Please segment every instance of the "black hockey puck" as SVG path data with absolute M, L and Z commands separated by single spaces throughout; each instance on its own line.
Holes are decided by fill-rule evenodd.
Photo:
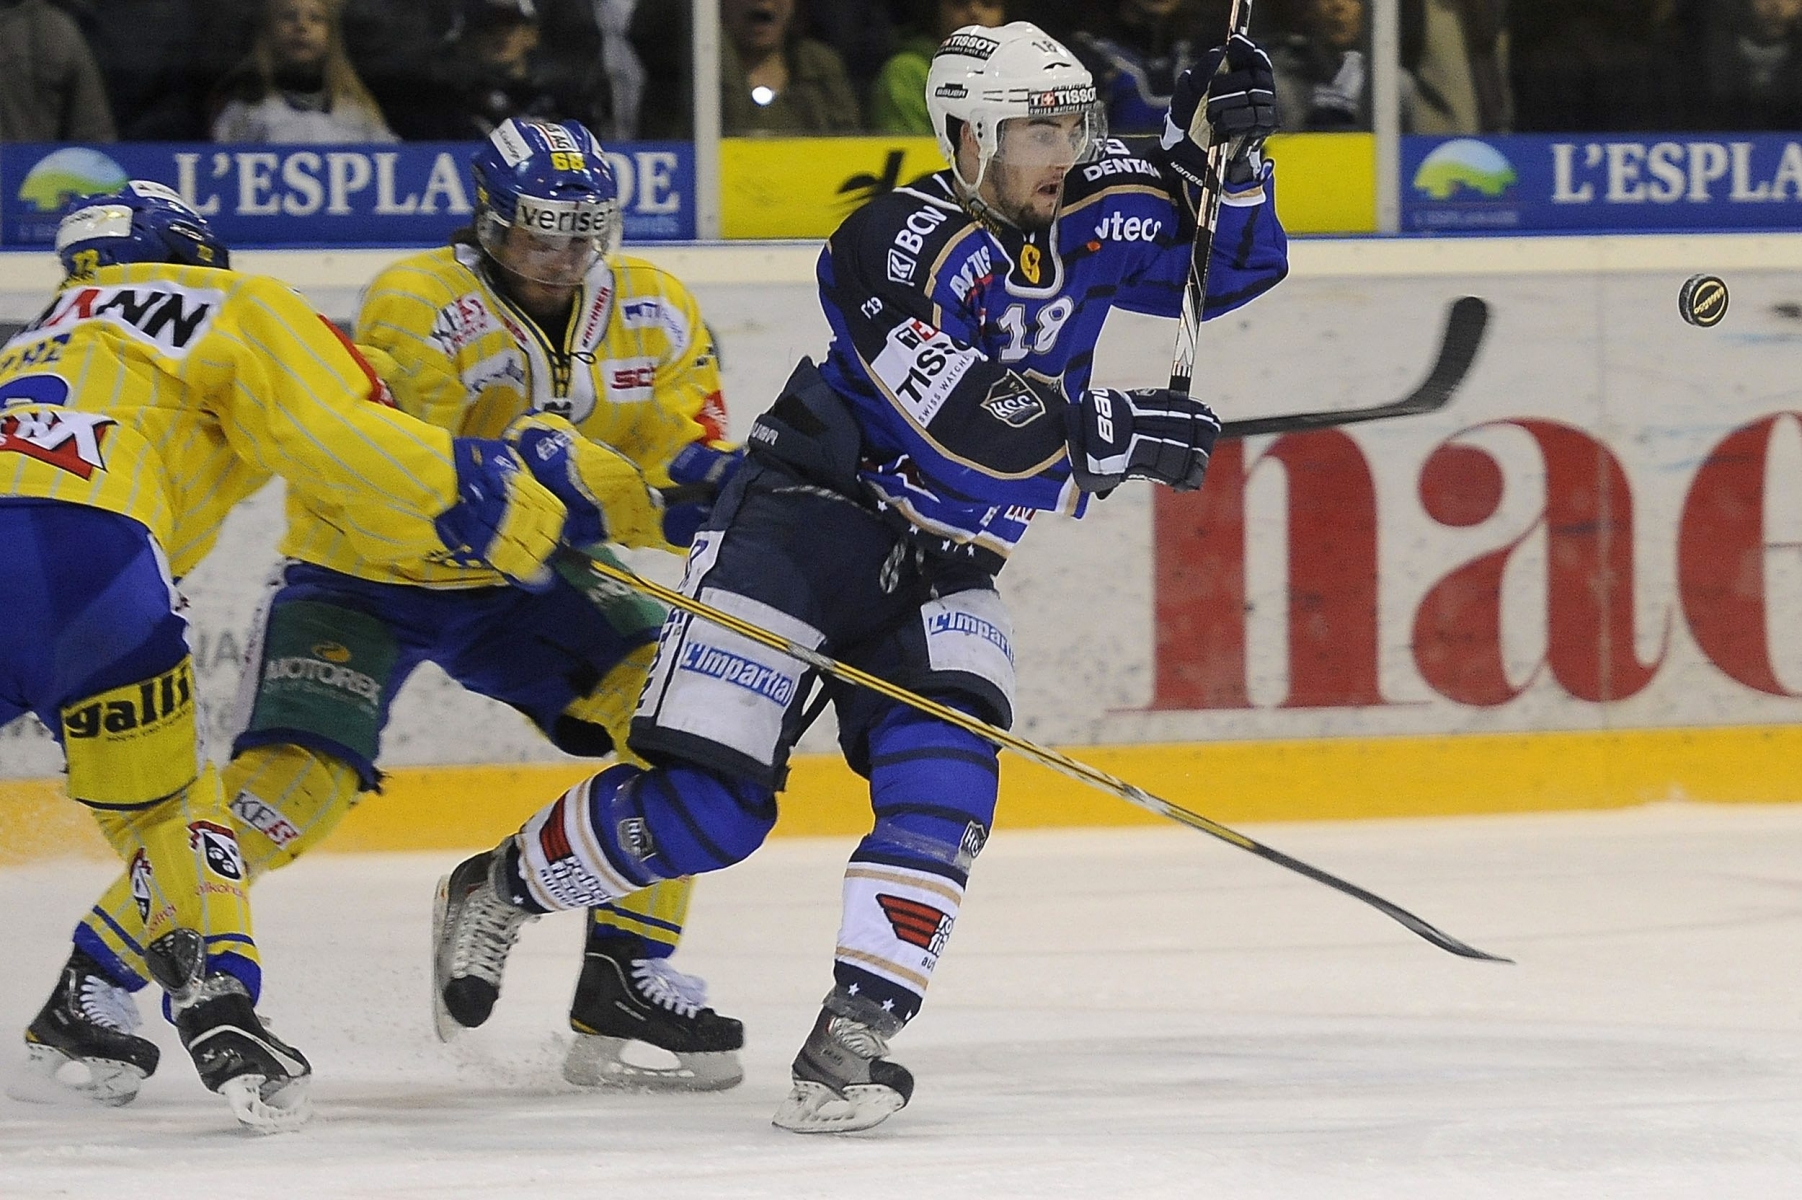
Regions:
M 1711 275 L 1699 274 L 1689 278 L 1682 286 L 1679 296 L 1679 311 L 1685 321 L 1699 327 L 1711 327 L 1720 323 L 1728 310 L 1729 298 L 1727 288 L 1723 280 Z

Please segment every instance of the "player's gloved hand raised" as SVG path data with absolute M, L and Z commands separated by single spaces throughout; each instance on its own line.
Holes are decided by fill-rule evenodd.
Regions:
M 1130 479 L 1149 479 L 1186 492 L 1200 487 L 1221 424 L 1205 403 L 1169 389 L 1091 389 L 1066 410 L 1068 442 L 1073 478 L 1084 491 L 1105 492 Z
M 1262 182 L 1262 143 L 1278 129 L 1273 67 L 1265 51 L 1245 36 L 1234 35 L 1225 46 L 1211 50 L 1177 78 L 1161 141 L 1172 167 L 1189 182 L 1202 187 L 1207 178 L 1207 151 L 1210 145 L 1228 145 L 1224 184 L 1227 189 Z
M 554 577 L 546 564 L 559 544 L 568 514 L 563 503 L 528 472 L 510 447 L 494 439 L 456 438 L 452 442 L 458 502 L 434 520 L 438 535 L 459 565 L 493 567 L 512 583 L 532 591 L 546 590 Z
M 530 474 L 565 505 L 569 517 L 561 540 L 573 548 L 613 541 L 631 547 L 661 545 L 662 502 L 633 463 L 610 447 L 588 439 L 562 418 L 533 412 L 517 419 L 502 435 L 514 448 Z
M 744 460 L 743 449 L 722 450 L 695 441 L 683 447 L 669 462 L 668 473 L 674 487 L 663 490 L 664 503 L 663 529 L 666 540 L 672 545 L 685 548 L 691 546 L 695 536 L 711 517 L 713 506 L 720 492 Z

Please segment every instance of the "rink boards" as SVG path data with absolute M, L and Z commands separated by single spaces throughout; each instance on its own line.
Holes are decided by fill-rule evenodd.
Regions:
M 1795 367 L 1802 340 L 1802 236 L 1736 236 L 1297 242 L 1291 279 L 1265 299 L 1203 331 L 1196 384 L 1226 417 L 1373 404 L 1407 393 L 1431 363 L 1446 306 L 1465 293 L 1490 301 L 1491 332 L 1464 387 L 1442 413 L 1221 447 L 1204 491 L 1192 497 L 1125 488 L 1080 522 L 1044 519 L 1001 577 L 1014 617 L 1021 735 L 1056 746 L 1224 821 L 1617 806 L 1668 798 L 1786 801 L 1802 798 L 1802 708 L 1802 393 Z M 393 781 L 356 811 L 334 845 L 379 848 L 484 843 L 583 771 L 550 751 L 511 711 L 466 695 L 428 668 L 401 695 L 383 752 Z M 827 335 L 811 287 L 814 247 L 774 244 L 662 250 L 647 254 L 691 282 L 718 338 L 735 432 L 742 434 L 801 354 L 820 355 Z M 189 579 L 198 674 L 221 734 L 281 515 L 273 489 L 234 516 L 215 555 Z M 55 799 L 59 754 L 29 721 L 0 730 L 0 851 L 16 858 L 86 837 L 77 812 Z M 857 832 L 869 822 L 859 783 L 832 760 L 829 721 L 810 735 L 783 808 L 787 833 Z M 1003 772 L 1002 825 L 1121 823 L 1149 817 L 1023 762 Z M 243 253 L 242 266 L 290 278 L 333 318 L 348 317 L 360 285 L 397 251 Z M 1097 381 L 1124 386 L 1161 384 L 1168 371 L 1171 323 L 1117 314 L 1097 350 Z M 54 281 L 53 259 L 0 258 L 0 321 L 29 319 Z M 1733 300 L 1724 324 L 1705 331 L 1680 322 L 1675 299 L 1683 278 L 1704 269 L 1727 279 Z M 639 561 L 667 579 L 676 563 Z

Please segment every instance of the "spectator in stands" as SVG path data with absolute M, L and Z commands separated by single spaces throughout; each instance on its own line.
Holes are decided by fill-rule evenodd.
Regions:
M 212 127 L 213 140 L 220 142 L 341 143 L 391 142 L 397 140 L 345 53 L 340 23 L 342 0 L 267 0 L 257 38 L 248 57 L 219 86 L 225 101 Z
M 1069 46 L 1090 69 L 1107 104 L 1111 133 L 1160 133 L 1176 76 L 1196 61 L 1197 52 L 1223 40 L 1224 23 L 1206 39 L 1198 37 L 1198 9 L 1192 0 L 1120 0 L 1075 32 Z
M 871 127 L 879 132 L 928 135 L 933 133 L 925 102 L 925 81 L 937 45 L 958 28 L 973 25 L 995 28 L 1007 22 L 1005 0 L 915 0 L 912 28 L 900 51 L 888 60 L 877 77 L 871 93 Z
M 42 0 L 0 0 L 0 142 L 61 141 L 111 142 L 116 132 L 98 65 L 73 18 Z
M 1682 126 L 1698 69 L 1693 48 L 1676 38 L 1669 5 L 1637 0 L 1509 0 L 1510 70 L 1516 129 L 1523 132 L 1617 132 L 1662 130 Z
M 574 120 L 590 127 L 606 128 L 610 112 L 610 96 L 592 9 L 586 4 L 546 4 L 543 13 L 535 0 L 465 0 L 460 22 L 442 57 L 440 115 L 427 136 L 453 140 L 481 139 L 509 117 Z
M 1280 127 L 1288 131 L 1367 130 L 1371 127 L 1369 66 L 1365 43 L 1365 10 L 1363 0 L 1301 0 L 1296 31 L 1272 40 L 1271 55 L 1276 78 Z
M 1802 130 L 1802 0 L 1724 0 L 1710 5 L 1704 55 L 1705 83 L 1699 123 L 1706 128 L 1724 130 Z
M 801 0 L 797 24 L 808 36 L 836 50 L 860 102 L 867 99 L 872 84 L 882 68 L 898 49 L 897 14 L 905 20 L 914 0 Z
M 849 134 L 861 130 L 859 106 L 842 60 L 830 46 L 799 34 L 795 27 L 795 0 L 722 0 L 721 85 L 722 128 L 728 137 L 756 133 L 791 134 Z
M 1404 70 L 1403 119 L 1405 132 L 1442 135 L 1508 132 L 1512 128 L 1513 103 L 1508 81 L 1509 41 L 1504 19 L 1505 0 L 1401 0 L 1401 59 Z

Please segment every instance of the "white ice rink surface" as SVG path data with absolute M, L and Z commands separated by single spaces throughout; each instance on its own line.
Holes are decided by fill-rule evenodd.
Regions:
M 925 1011 L 894 1047 L 919 1080 L 914 1104 L 871 1133 L 806 1139 L 769 1126 L 792 1056 L 827 986 L 844 842 L 774 841 L 741 867 L 702 882 L 680 966 L 709 978 L 718 1007 L 748 1021 L 747 1081 L 735 1091 L 701 1098 L 582 1093 L 558 1077 L 581 926 L 570 914 L 528 928 L 491 1025 L 446 1048 L 430 1032 L 426 951 L 430 892 L 447 856 L 314 856 L 258 887 L 258 923 L 269 974 L 264 1009 L 315 1064 L 318 1118 L 300 1134 L 265 1139 L 236 1131 L 222 1101 L 203 1092 L 168 1028 L 156 1022 L 165 1063 L 135 1104 L 121 1110 L 43 1109 L 0 1098 L 0 1195 L 191 1200 L 239 1197 L 908 1197 L 1303 1197 L 1307 1198 L 1784 1197 L 1802 1194 L 1802 808 L 1665 806 L 1619 813 L 1260 827 L 1249 832 L 1389 898 L 1517 966 L 1468 962 L 1438 951 L 1359 903 L 1187 830 L 1010 833 L 990 842 Z M 0 870 L 0 906 L 9 924 L 0 989 L 0 1084 L 19 1072 L 17 1034 L 41 1002 L 66 952 L 65 930 L 107 877 L 102 867 L 87 863 Z

